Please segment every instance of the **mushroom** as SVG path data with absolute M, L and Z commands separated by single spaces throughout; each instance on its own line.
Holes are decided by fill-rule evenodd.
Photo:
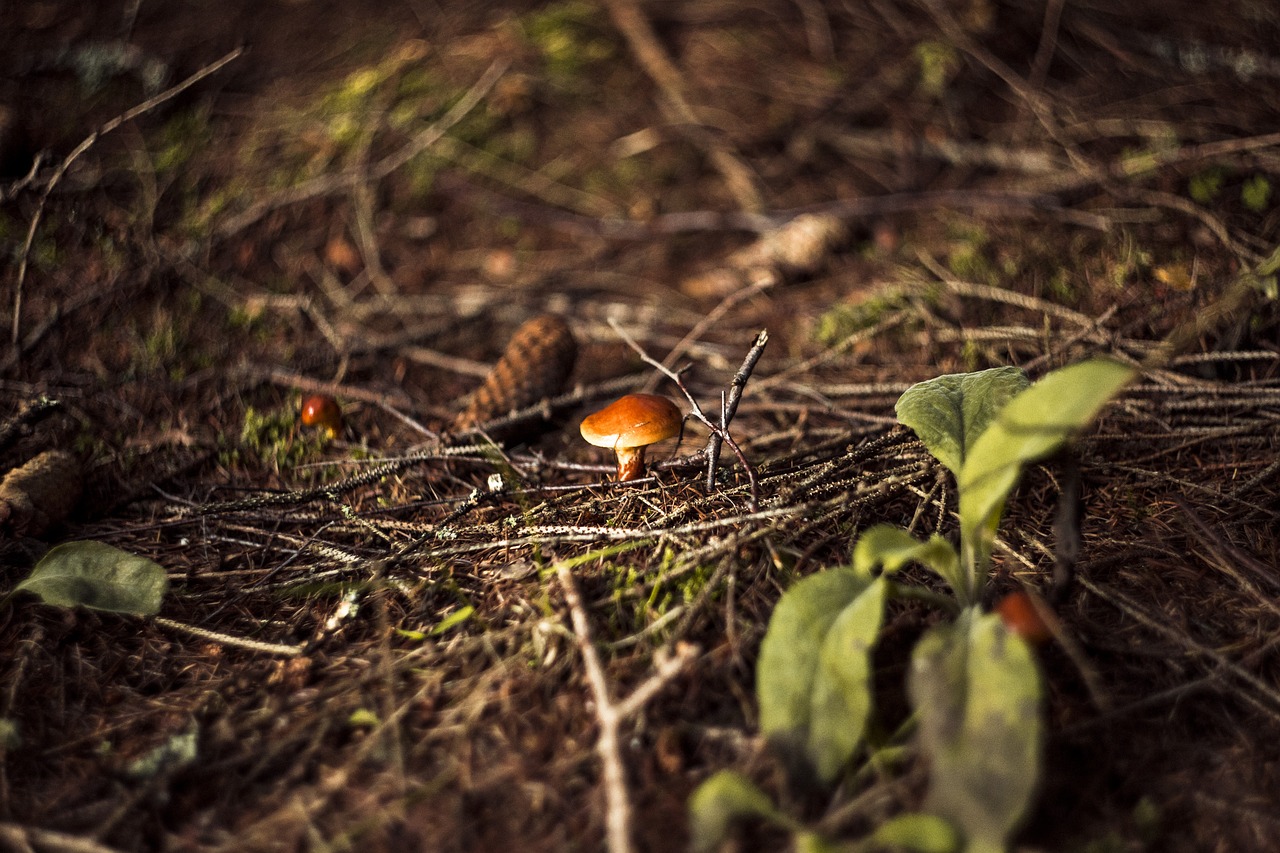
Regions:
M 305 399 L 302 405 L 300 419 L 302 424 L 307 427 L 319 428 L 326 437 L 331 440 L 337 437 L 341 429 L 342 418 L 339 406 L 332 396 L 325 395 L 314 395 Z
M 616 452 L 618 463 L 617 481 L 622 482 L 643 477 L 645 448 L 649 445 L 677 435 L 681 429 L 683 418 L 679 409 L 666 397 L 650 394 L 632 394 L 623 397 L 582 420 L 580 430 L 583 438 L 592 445 L 611 448 Z

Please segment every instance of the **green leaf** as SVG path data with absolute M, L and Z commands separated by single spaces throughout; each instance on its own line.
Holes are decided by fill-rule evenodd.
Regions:
M 954 623 L 930 629 L 915 648 L 908 683 L 910 697 L 920 716 L 920 738 L 932 769 L 925 807 L 951 822 L 964 836 L 968 850 L 1001 850 L 1019 823 L 1031 801 L 1039 776 L 1041 755 L 1040 682 L 1033 655 L 1026 643 L 1005 628 L 999 617 L 970 608 Z
M 943 375 L 911 386 L 901 396 L 895 406 L 898 420 L 913 430 L 933 455 L 957 476 L 966 460 L 973 444 L 1008 401 L 1028 386 L 1028 381 L 1021 368 L 1005 366 L 973 373 Z
M 845 607 L 869 585 L 869 581 L 844 568 L 817 573 L 795 583 L 783 596 L 772 614 L 757 664 L 757 697 L 760 708 L 760 727 L 766 735 L 795 734 L 803 738 L 808 729 L 811 717 L 813 688 L 823 639 Z
M 951 853 L 959 849 L 960 839 L 956 831 L 949 822 L 935 815 L 915 813 L 907 813 L 892 818 L 879 826 L 869 839 L 871 849 L 881 850 L 885 848 L 902 849 L 924 853 Z
M 746 777 L 733 771 L 720 771 L 709 778 L 696 789 L 689 799 L 690 845 L 693 851 L 709 851 L 714 849 L 726 838 L 733 822 L 747 818 L 758 818 L 792 829 L 790 821 L 778 811 L 768 796 Z
M 911 562 L 917 562 L 931 569 L 946 581 L 958 595 L 965 596 L 970 585 L 962 575 L 956 550 L 947 540 L 936 534 L 925 540 L 919 540 L 903 529 L 885 523 L 868 528 L 858 539 L 853 551 L 853 568 L 859 575 L 869 579 L 878 565 L 887 573 L 895 572 Z
M 475 607 L 471 605 L 465 605 L 447 616 L 431 629 L 430 634 L 435 635 L 443 634 L 451 629 L 468 621 L 474 614 Z
M 822 640 L 811 698 L 811 711 L 807 750 L 819 777 L 825 782 L 832 782 L 848 763 L 862 740 L 872 705 L 872 653 L 881 624 L 888 583 L 882 578 L 873 582 L 842 610 Z
M 793 832 L 791 848 L 796 853 L 841 853 L 843 847 L 838 845 L 816 832 L 802 830 Z
M 1052 372 L 1012 399 L 982 434 L 976 438 L 958 475 L 961 537 L 965 565 L 973 572 L 984 573 L 997 525 L 1007 498 L 1019 478 L 1023 464 L 1052 455 L 1095 417 L 1105 403 L 1134 376 L 1134 369 L 1109 359 L 1094 359 Z
M 159 611 L 168 583 L 164 568 L 150 560 L 99 542 L 87 541 L 74 541 L 61 544 L 49 550 L 36 565 L 31 574 L 15 588 L 15 592 L 23 590 L 37 595 L 47 604 L 65 607 L 83 606 L 104 611 L 142 615 L 152 615 Z

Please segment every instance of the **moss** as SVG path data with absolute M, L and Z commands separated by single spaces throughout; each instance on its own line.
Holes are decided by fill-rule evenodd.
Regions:
M 239 446 L 233 450 L 236 458 L 255 458 L 278 472 L 293 469 L 309 458 L 318 454 L 327 442 L 320 430 L 298 431 L 296 424 L 298 404 L 271 411 L 261 411 L 251 406 L 246 409 L 239 438 Z M 317 472 L 308 476 L 320 476 Z
M 1068 272 L 1065 268 L 1058 268 L 1051 273 L 1046 283 L 1047 292 L 1059 303 L 1068 305 L 1075 304 L 1078 299 L 1078 295 Z
M 1242 204 L 1250 211 L 1254 213 L 1262 213 L 1268 206 L 1272 191 L 1272 187 L 1268 179 L 1263 175 L 1259 174 L 1248 178 L 1241 187 L 1240 195 Z
M 990 234 L 984 227 L 970 220 L 956 220 L 948 225 L 947 233 L 949 249 L 947 260 L 948 269 L 959 279 L 996 285 L 999 281 L 999 271 L 993 264 L 989 255 Z
M 158 174 L 170 173 L 186 167 L 200 151 L 207 147 L 213 135 L 207 105 L 180 112 L 164 124 L 154 142 L 158 146 L 152 156 L 153 165 Z
M 820 316 L 812 334 L 818 342 L 826 346 L 832 346 L 858 332 L 871 327 L 882 320 L 886 315 L 905 306 L 908 302 L 906 289 L 892 288 L 876 292 L 856 303 L 847 303 L 836 305 Z
M 538 51 L 546 73 L 551 82 L 562 86 L 576 81 L 592 66 L 612 58 L 617 53 L 613 42 L 606 37 L 599 5 L 581 0 L 569 0 L 550 5 L 521 19 L 521 29 L 528 43 Z
M 1150 252 L 1138 246 L 1130 234 L 1125 234 L 1119 245 L 1108 250 L 1103 258 L 1105 277 L 1117 289 L 1122 289 L 1135 278 L 1146 273 L 1152 267 L 1152 257 Z
M 1226 175 L 1225 169 L 1216 166 L 1201 171 L 1191 177 L 1188 186 L 1188 192 L 1192 199 L 1200 204 L 1209 204 L 1220 196 Z
M 924 41 L 917 44 L 912 53 L 919 67 L 918 92 L 931 99 L 940 99 L 945 93 L 950 82 L 961 67 L 960 56 L 954 47 L 946 43 L 935 41 Z

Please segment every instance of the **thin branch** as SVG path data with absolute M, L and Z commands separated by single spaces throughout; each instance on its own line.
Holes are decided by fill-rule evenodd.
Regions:
M 23 297 L 23 287 L 28 267 L 30 253 L 48 199 L 54 188 L 59 184 L 69 168 L 102 137 L 114 131 L 124 124 L 146 113 L 169 100 L 222 68 L 242 55 L 245 49 L 238 47 L 214 62 L 202 68 L 184 80 L 110 120 L 83 140 L 56 168 L 43 189 L 21 251 L 14 295 L 11 334 L 11 342 L 14 347 L 18 346 L 21 336 L 21 312 Z
M 264 199 L 223 223 L 216 230 L 216 236 L 224 238 L 240 231 L 273 210 L 339 191 L 348 190 L 367 182 L 375 182 L 386 177 L 438 141 L 455 125 L 480 103 L 505 72 L 509 64 L 507 59 L 495 60 L 471 88 L 440 120 L 424 130 L 399 150 L 368 167 L 353 169 L 337 174 L 318 177 Z
M 756 177 L 750 169 L 729 147 L 703 128 L 703 123 L 684 95 L 680 71 L 659 42 L 651 25 L 641 12 L 637 0 L 605 0 L 609 13 L 645 72 L 659 88 L 665 101 L 666 110 L 693 142 L 703 148 L 712 164 L 724 178 L 728 189 L 744 211 L 760 211 L 765 207 Z
M 301 654 L 306 646 L 300 645 L 288 645 L 264 642 L 215 631 L 157 616 L 154 621 L 159 626 L 191 635 L 198 638 L 227 646 L 278 656 L 295 657 Z
M 92 839 L 46 829 L 25 826 L 14 823 L 0 823 L 0 846 L 12 851 L 52 851 L 52 853 L 118 853 L 118 848 L 106 846 Z
M 679 374 L 652 358 L 612 317 L 609 322 L 614 331 L 633 349 L 644 362 L 660 372 L 674 383 L 691 405 L 693 417 L 705 426 L 714 435 L 719 435 L 721 439 L 734 453 L 747 475 L 750 489 L 750 507 L 753 512 L 759 508 L 759 492 L 758 481 L 753 467 L 749 462 L 738 444 L 724 427 L 710 420 L 690 391 Z M 761 332 L 765 337 L 767 342 L 767 333 Z
M 634 848 L 631 834 L 632 810 L 619 743 L 619 733 L 622 722 L 639 711 L 697 655 L 697 648 L 688 644 L 680 644 L 674 656 L 659 658 L 656 663 L 657 670 L 625 699 L 615 704 L 611 699 L 602 661 L 592 642 L 588 616 L 568 561 L 557 561 L 556 570 L 570 613 L 575 641 L 582 656 L 600 730 L 596 748 L 602 763 L 607 808 L 606 819 L 607 849 L 612 853 L 630 853 Z
M 721 443 L 728 434 L 729 425 L 735 415 L 745 387 L 768 342 L 768 330 L 760 330 L 742 365 L 732 379 L 727 399 L 722 402 L 720 432 L 713 432 L 706 447 L 707 461 L 707 474 L 706 485 L 708 492 L 714 490 L 716 469 L 720 457 Z

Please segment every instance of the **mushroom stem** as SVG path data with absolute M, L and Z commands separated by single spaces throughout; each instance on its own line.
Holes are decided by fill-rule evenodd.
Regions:
M 645 472 L 645 446 L 636 447 L 615 447 L 618 463 L 617 481 L 622 482 L 634 480 L 643 476 Z

